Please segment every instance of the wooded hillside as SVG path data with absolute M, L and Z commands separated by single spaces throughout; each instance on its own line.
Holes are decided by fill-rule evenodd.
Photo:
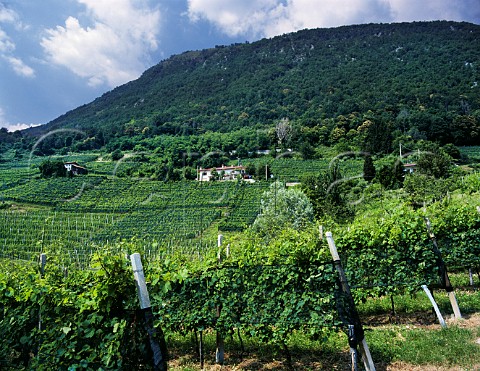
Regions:
M 231 132 L 243 129 L 271 128 L 284 117 L 303 134 L 308 133 L 306 141 L 314 146 L 318 144 L 331 145 L 343 141 L 364 145 L 370 152 L 389 152 L 394 139 L 402 136 L 463 145 L 480 144 L 480 79 L 478 67 L 480 63 L 480 26 L 466 23 L 438 21 L 395 24 L 369 24 L 326 29 L 305 30 L 255 42 L 187 52 L 170 57 L 144 72 L 140 78 L 110 91 L 88 104 L 66 113 L 46 125 L 28 130 L 31 134 L 38 135 L 57 128 L 75 128 L 87 133 L 78 137 L 85 143 L 77 149 L 95 149 L 109 144 L 113 148 L 122 146 L 120 138 L 134 138 L 133 143 L 162 134 L 173 135 L 197 135 L 210 131 Z M 65 139 L 47 145 L 53 149 L 65 145 Z M 271 143 L 256 143 L 262 148 Z

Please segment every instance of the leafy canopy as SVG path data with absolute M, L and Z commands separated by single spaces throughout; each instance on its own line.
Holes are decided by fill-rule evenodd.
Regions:
M 307 196 L 299 189 L 295 188 L 286 188 L 283 183 L 277 181 L 270 186 L 269 190 L 264 192 L 261 202 L 261 213 L 259 214 L 252 227 L 255 232 L 266 235 L 275 235 L 277 231 L 287 228 L 292 228 L 298 230 L 302 229 L 314 222 L 314 214 L 313 207 Z

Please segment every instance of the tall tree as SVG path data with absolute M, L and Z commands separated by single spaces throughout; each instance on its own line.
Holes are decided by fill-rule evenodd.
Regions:
M 417 171 L 422 174 L 423 174 L 437 178 L 445 178 L 449 176 L 452 165 L 452 158 L 448 155 L 443 151 L 443 150 L 439 149 L 432 152 L 428 151 L 421 153 L 418 159 L 417 164 Z
M 363 171 L 363 178 L 368 182 L 372 181 L 375 178 L 376 172 L 372 157 L 369 155 L 367 155 L 364 160 Z
M 270 187 L 262 196 L 261 205 L 261 212 L 257 217 L 252 227 L 255 232 L 272 237 L 283 229 L 288 228 L 293 228 L 297 230 L 302 229 L 314 221 L 314 212 L 312 204 L 306 195 L 299 189 L 287 189 L 283 183 L 276 181 Z
M 47 161 L 43 161 L 39 166 L 39 169 L 42 177 L 63 177 L 67 176 L 67 171 L 63 162 L 61 161 L 57 161 L 45 160 Z
M 302 189 L 312 203 L 316 218 L 321 219 L 325 217 L 329 217 L 338 220 L 343 220 L 351 218 L 354 214 L 352 209 L 349 206 L 342 192 L 341 187 L 342 177 L 338 168 L 338 164 L 334 164 L 330 169 L 315 176 L 309 176 L 302 180 Z
M 275 129 L 276 135 L 278 139 L 278 142 L 281 148 L 284 148 L 288 143 L 292 134 L 292 128 L 291 126 L 288 118 L 282 118 L 276 125 Z

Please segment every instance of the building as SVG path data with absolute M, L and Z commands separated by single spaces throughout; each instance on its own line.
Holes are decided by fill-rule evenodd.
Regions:
M 67 172 L 69 172 L 74 175 L 83 175 L 88 173 L 88 170 L 84 167 L 80 166 L 77 162 L 65 162 L 64 165 L 67 170 Z
M 404 169 L 404 172 L 411 174 L 415 172 L 416 166 L 416 164 L 414 163 L 408 163 L 403 165 Z
M 244 178 L 246 174 L 244 166 L 228 166 L 222 165 L 222 167 L 206 168 L 207 169 L 199 168 L 197 171 L 197 181 L 209 181 L 217 179 L 221 181 L 225 181 L 238 179 L 238 177 Z

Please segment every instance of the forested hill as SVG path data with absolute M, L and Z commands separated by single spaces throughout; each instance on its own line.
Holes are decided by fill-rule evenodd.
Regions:
M 466 23 L 438 21 L 394 24 L 368 24 L 326 29 L 305 30 L 251 43 L 222 46 L 199 51 L 189 51 L 165 60 L 145 71 L 140 78 L 108 92 L 91 103 L 70 111 L 42 127 L 29 130 L 36 134 L 59 128 L 76 128 L 88 132 L 94 146 L 101 146 L 113 139 L 124 136 L 152 136 L 160 134 L 188 135 L 214 131 L 229 132 L 245 127 L 270 127 L 284 117 L 295 125 L 319 129 L 320 136 L 331 142 L 354 136 L 361 130 L 376 124 L 376 131 L 387 131 L 458 144 L 479 144 L 480 137 L 480 26 Z

